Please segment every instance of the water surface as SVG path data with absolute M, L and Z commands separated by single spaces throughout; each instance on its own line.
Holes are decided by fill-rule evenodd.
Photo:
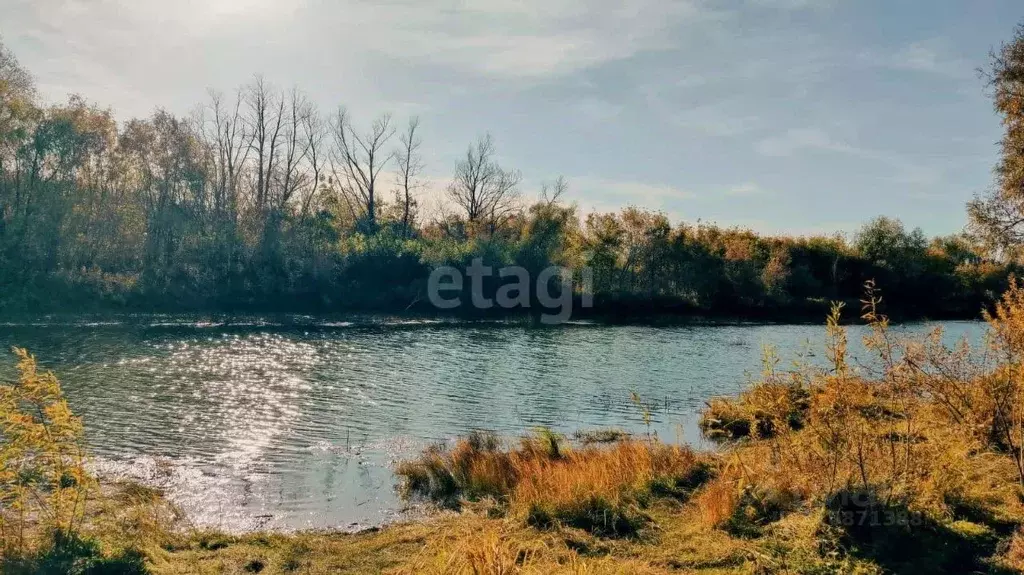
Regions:
M 652 432 L 666 440 L 699 443 L 696 412 L 710 396 L 736 393 L 760 369 L 763 344 L 774 344 L 782 357 L 820 361 L 823 327 L 802 325 L 753 325 L 650 327 L 575 324 L 556 327 L 532 327 L 514 324 L 408 321 L 373 318 L 322 319 L 303 316 L 200 319 L 180 316 L 95 318 L 61 316 L 0 323 L 0 347 L 25 346 L 60 376 L 73 409 L 82 416 L 101 471 L 130 476 L 164 487 L 197 523 L 233 530 L 260 528 L 347 528 L 383 522 L 396 517 L 402 506 L 394 491 L 393 463 L 429 445 L 477 428 L 514 436 L 539 425 L 564 432 L 613 426 L 641 433 Z M 980 339 L 984 325 L 970 322 L 945 323 L 949 338 Z M 650 430 L 629 395 L 633 390 L 653 406 Z M 851 330 L 851 350 L 859 355 L 859 329 Z M 935 326 L 917 323 L 900 329 L 918 333 Z M 12 361 L 5 361 L 0 374 L 10 376 Z

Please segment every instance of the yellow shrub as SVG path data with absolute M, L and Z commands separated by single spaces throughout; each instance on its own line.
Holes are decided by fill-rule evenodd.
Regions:
M 0 540 L 4 553 L 22 554 L 32 550 L 56 532 L 70 533 L 74 531 L 83 518 L 85 506 L 96 482 L 85 470 L 86 455 L 80 420 L 72 414 L 56 377 L 50 372 L 39 373 L 34 357 L 23 349 L 14 348 L 18 360 L 19 379 L 11 385 L 0 385 L 0 477 Z

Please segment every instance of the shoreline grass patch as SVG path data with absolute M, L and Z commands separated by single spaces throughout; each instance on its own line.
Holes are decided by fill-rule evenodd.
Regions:
M 494 436 L 476 434 L 459 441 L 450 449 L 436 447 L 429 449 L 418 459 L 400 464 L 395 472 L 405 480 L 403 489 L 407 495 L 424 497 L 447 506 L 458 506 L 460 502 L 493 501 L 500 513 L 519 518 L 534 526 L 546 528 L 561 524 L 608 536 L 633 535 L 645 521 L 643 509 L 653 497 L 670 495 L 680 498 L 708 476 L 708 463 L 689 448 L 648 441 L 625 439 L 609 445 L 585 445 L 575 448 L 551 432 L 540 431 L 505 450 Z

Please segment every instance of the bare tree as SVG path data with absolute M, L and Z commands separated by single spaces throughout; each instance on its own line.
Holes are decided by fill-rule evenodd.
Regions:
M 276 179 L 280 180 L 278 189 L 274 196 L 276 209 L 283 212 L 298 189 L 306 185 L 309 179 L 309 174 L 302 169 L 312 146 L 311 140 L 305 127 L 308 123 L 307 118 L 314 114 L 313 105 L 297 89 L 293 89 L 289 98 L 284 139 L 283 163 L 281 167 L 280 174 Z
M 401 148 L 396 155 L 399 171 L 397 196 L 402 205 L 402 232 L 404 237 L 410 237 L 413 214 L 418 202 L 413 196 L 415 191 L 420 185 L 417 179 L 423 168 L 422 159 L 419 150 L 422 143 L 417 134 L 419 126 L 419 119 L 415 117 L 410 120 L 406 131 L 400 136 Z
M 262 219 L 266 214 L 273 174 L 276 168 L 282 143 L 282 133 L 285 123 L 285 99 L 273 92 L 260 75 L 245 89 L 245 99 L 248 106 L 247 125 L 252 134 L 250 146 L 255 164 L 255 185 L 253 201 L 257 217 Z
M 491 232 L 501 225 L 518 209 L 519 195 L 518 187 L 521 181 L 520 171 L 502 169 L 494 159 L 494 146 L 492 137 L 488 133 L 468 148 L 465 158 L 457 163 L 452 181 L 449 185 L 447 191 L 450 198 L 463 212 L 467 222 L 472 226 L 487 226 Z
M 247 130 L 241 114 L 243 94 L 238 91 L 233 105 L 227 105 L 219 92 L 209 91 L 210 102 L 199 110 L 199 123 L 208 152 L 213 156 L 213 207 L 216 218 L 237 221 L 238 197 L 239 182 L 251 149 L 252 133 Z
M 558 176 L 553 184 L 549 185 L 546 183 L 542 184 L 541 191 L 541 200 L 549 206 L 553 205 L 559 202 L 568 190 L 568 182 L 564 176 Z
M 377 210 L 378 206 L 377 179 L 388 163 L 394 157 L 394 152 L 385 152 L 386 144 L 395 135 L 395 130 L 391 124 L 391 116 L 386 114 L 374 121 L 369 132 L 363 135 L 356 134 L 346 110 L 341 107 L 332 126 L 335 147 L 332 159 L 332 170 L 340 188 L 343 199 L 356 219 L 364 219 L 369 229 L 375 232 L 377 225 Z
M 305 195 L 302 199 L 300 213 L 301 217 L 305 218 L 316 200 L 323 180 L 329 153 L 325 139 L 327 135 L 326 126 L 320 114 L 314 107 L 302 120 L 304 135 L 309 146 L 307 156 L 312 178 L 311 184 L 307 187 Z

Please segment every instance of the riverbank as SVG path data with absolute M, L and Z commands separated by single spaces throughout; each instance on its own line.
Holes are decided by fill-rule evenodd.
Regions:
M 972 504 L 941 509 L 950 502 L 933 501 L 930 506 L 887 497 L 882 486 L 821 500 L 822 493 L 799 493 L 798 483 L 823 470 L 789 470 L 782 484 L 763 461 L 769 450 L 761 440 L 713 454 L 664 445 L 655 440 L 620 438 L 604 446 L 572 446 L 540 433 L 507 450 L 482 436 L 466 439 L 450 451 L 430 451 L 397 471 L 408 479 L 405 485 L 449 508 L 426 519 L 352 534 L 326 532 L 225 534 L 168 527 L 160 522 L 121 524 L 132 533 L 151 574 L 268 573 L 419 574 L 790 573 L 1016 573 L 1024 569 L 1024 538 L 1018 532 L 1024 518 L 1012 465 L 1007 460 L 981 456 L 963 462 Z M 117 495 L 120 516 L 151 517 L 163 504 L 156 493 L 125 485 L 128 495 Z M 108 527 L 101 539 L 116 531 Z
M 808 559 L 786 559 L 783 554 L 813 541 L 809 538 L 799 542 L 784 534 L 760 542 L 745 542 L 721 532 L 703 529 L 698 516 L 677 503 L 659 502 L 647 510 L 651 522 L 658 526 L 636 539 L 603 539 L 573 528 L 538 530 L 509 520 L 489 518 L 483 512 L 468 512 L 455 516 L 444 516 L 422 522 L 391 526 L 379 531 L 352 535 L 321 533 L 290 535 L 262 534 L 239 537 L 195 536 L 182 547 L 159 552 L 151 561 L 153 573 L 180 574 L 247 573 L 374 574 L 386 572 L 408 574 L 431 573 L 638 573 L 668 573 L 691 572 L 711 574 L 749 572 L 758 566 L 813 565 Z M 806 533 L 809 521 L 794 521 L 791 527 Z
M 832 302 L 818 299 L 781 306 L 733 306 L 726 308 L 703 308 L 678 298 L 597 299 L 591 308 L 575 297 L 571 306 L 572 312 L 564 321 L 549 323 L 541 321 L 541 315 L 557 312 L 545 308 L 476 310 L 472 309 L 440 310 L 422 302 L 406 307 L 347 308 L 295 305 L 285 301 L 275 306 L 195 307 L 157 306 L 140 302 L 134 305 L 111 305 L 95 302 L 78 305 L 55 305 L 27 311 L 0 310 L 0 325 L 42 325 L 69 321 L 93 325 L 119 323 L 143 325 L 147 322 L 169 326 L 180 318 L 189 318 L 192 324 L 205 326 L 260 325 L 271 327 L 316 328 L 348 327 L 352 325 L 438 323 L 443 324 L 472 323 L 547 326 L 590 324 L 604 325 L 667 326 L 694 325 L 820 325 L 821 319 L 829 312 Z M 955 309 L 917 310 L 889 310 L 888 317 L 897 322 L 950 321 L 980 321 L 982 312 L 991 309 L 995 300 L 990 298 L 971 302 Z M 848 299 L 843 302 L 847 310 L 858 310 L 861 304 L 860 299 Z M 857 313 L 848 313 L 842 322 L 851 325 L 860 322 Z M 166 318 L 174 318 L 170 324 Z

